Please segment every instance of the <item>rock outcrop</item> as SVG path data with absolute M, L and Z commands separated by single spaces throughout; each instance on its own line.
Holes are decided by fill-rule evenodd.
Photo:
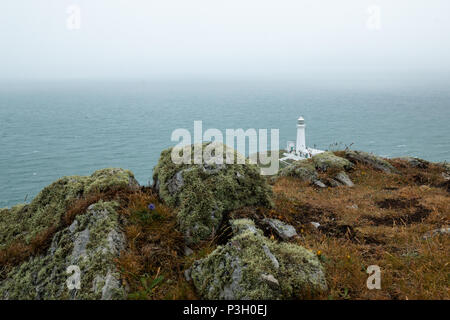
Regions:
M 253 221 L 247 219 L 231 220 L 232 231 L 234 235 L 226 245 L 217 247 L 209 256 L 194 263 L 190 270 L 190 276 L 199 294 L 206 299 L 278 299 L 311 298 L 326 290 L 327 286 L 322 266 L 316 255 L 302 247 L 291 243 L 278 243 L 264 237 L 261 231 L 254 225 Z
M 51 227 L 56 227 L 60 224 L 68 206 L 75 200 L 96 192 L 105 192 L 113 190 L 126 189 L 137 189 L 139 185 L 131 171 L 113 168 L 109 168 L 96 171 L 90 176 L 69 176 L 61 178 L 45 188 L 32 200 L 30 204 L 23 204 L 15 206 L 10 209 L 0 209 L 0 249 L 7 247 L 14 242 L 21 241 L 25 243 L 30 243 L 32 239 L 46 230 Z
M 345 157 L 349 160 L 355 163 L 359 162 L 369 166 L 377 170 L 382 171 L 386 173 L 397 173 L 397 169 L 396 169 L 388 162 L 382 158 L 373 154 L 361 151 L 347 150 L 345 153 Z
M 401 157 L 397 159 L 407 162 L 410 167 L 424 169 L 428 168 L 430 163 L 428 161 L 415 157 Z
M 277 219 L 266 218 L 264 219 L 263 219 L 262 223 L 266 225 L 274 231 L 278 236 L 284 240 L 288 240 L 298 235 L 294 227 L 281 221 Z
M 344 158 L 335 155 L 334 153 L 328 151 L 316 155 L 312 157 L 312 161 L 316 169 L 325 172 L 331 169 L 336 170 L 334 171 L 351 170 L 354 165 L 348 160 Z
M 332 187 L 345 186 L 354 186 L 354 185 L 349 176 L 344 172 L 350 170 L 354 167 L 353 163 L 346 159 L 335 155 L 331 152 L 325 152 L 314 156 L 310 159 L 307 159 L 296 161 L 280 170 L 277 176 L 287 176 L 294 177 L 303 181 L 311 183 L 320 188 L 326 188 L 327 185 Z M 329 175 L 336 173 L 335 175 L 325 178 L 325 180 L 320 180 L 318 171 Z
M 7 274 L 0 278 L 0 299 L 118 299 L 126 297 L 126 291 L 120 280 L 119 274 L 115 266 L 115 261 L 125 244 L 125 237 L 120 228 L 116 202 L 107 202 L 99 201 L 74 217 L 72 223 L 68 226 L 66 218 L 67 209 L 75 200 L 95 194 L 124 190 L 136 190 L 139 185 L 130 171 L 121 169 L 102 169 L 87 177 L 75 176 L 61 178 L 41 191 L 31 203 L 0 210 L 0 254 L 3 261 L 8 259 L 8 249 L 15 246 L 16 250 L 34 245 L 43 234 L 50 234 L 49 247 L 4 270 Z M 78 277 L 77 269 L 80 271 L 80 290 L 71 290 L 67 284 L 68 278 Z
M 4 280 L 0 282 L 0 298 L 5 299 L 121 299 L 126 298 L 126 291 L 121 282 L 119 273 L 115 264 L 115 260 L 118 256 L 120 251 L 125 248 L 125 237 L 119 227 L 119 218 L 116 211 L 117 203 L 111 202 L 99 202 L 90 206 L 86 213 L 78 215 L 70 226 L 56 233 L 53 237 L 50 247 L 45 254 L 33 257 L 9 271 Z M 79 288 L 75 287 L 79 280 Z M 74 286 L 68 286 L 68 282 Z
M 171 158 L 172 148 L 163 151 L 157 165 L 154 170 L 154 186 L 165 203 L 177 209 L 178 222 L 188 244 L 196 243 L 200 240 L 213 236 L 220 226 L 224 213 L 246 206 L 272 206 L 271 197 L 272 191 L 264 178 L 260 174 L 257 166 L 249 163 L 245 158 L 234 150 L 222 144 L 214 143 L 203 143 L 201 147 L 203 159 L 199 164 L 175 164 Z M 216 148 L 223 148 L 222 159 L 209 153 Z M 227 155 L 234 159 L 234 164 L 226 164 Z M 195 145 L 187 146 L 195 155 Z
M 318 180 L 318 175 L 313 164 L 310 160 L 305 159 L 305 160 L 296 161 L 290 165 L 280 170 L 278 174 L 280 176 L 288 176 L 297 178 L 303 181 L 314 182 Z

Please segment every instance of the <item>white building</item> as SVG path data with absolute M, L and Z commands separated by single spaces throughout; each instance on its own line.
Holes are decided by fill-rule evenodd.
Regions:
M 282 155 L 285 156 L 279 160 L 285 163 L 287 159 L 288 160 L 293 160 L 295 161 L 309 158 L 317 154 L 325 152 L 324 151 L 306 147 L 306 142 L 305 127 L 306 127 L 304 118 L 300 116 L 297 121 L 297 141 L 288 141 L 287 144 L 287 149 L 286 147 L 287 152 Z

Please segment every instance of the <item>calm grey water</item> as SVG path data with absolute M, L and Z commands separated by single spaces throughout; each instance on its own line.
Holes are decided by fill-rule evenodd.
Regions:
M 10 206 L 31 199 L 44 187 L 63 175 L 87 175 L 98 169 L 108 167 L 120 167 L 132 170 L 141 184 L 148 184 L 161 150 L 173 144 L 170 140 L 171 132 L 177 128 L 186 128 L 193 132 L 193 120 L 203 120 L 204 131 L 208 128 L 280 128 L 280 146 L 284 147 L 287 140 L 295 140 L 297 116 L 304 115 L 307 126 L 307 145 L 327 149 L 334 143 L 341 143 L 341 147 L 353 143 L 352 147 L 390 157 L 412 155 L 435 161 L 450 160 L 450 90 L 419 86 L 365 90 L 348 87 L 337 89 L 328 89 L 291 83 L 276 84 L 248 82 L 243 83 L 223 82 L 141 82 L 122 83 L 82 82 L 26 84 L 22 83 L 4 85 L 0 89 L 0 207 Z

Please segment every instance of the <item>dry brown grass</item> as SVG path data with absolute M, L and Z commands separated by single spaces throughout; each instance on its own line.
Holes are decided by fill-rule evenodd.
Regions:
M 148 187 L 143 191 L 130 194 L 127 200 L 127 205 L 122 208 L 121 213 L 126 217 L 127 224 L 125 230 L 128 245 L 127 250 L 122 252 L 117 262 L 125 281 L 130 288 L 130 299 L 196 299 L 195 293 L 183 277 L 187 259 L 184 255 L 184 242 L 182 234 L 176 230 L 176 218 L 173 212 L 159 201 L 157 197 Z M 149 203 L 155 206 L 154 210 L 148 209 Z
M 275 209 L 271 210 L 248 208 L 234 212 L 233 217 L 249 216 L 257 220 L 265 216 L 276 217 L 295 226 L 299 234 L 297 243 L 319 253 L 321 259 L 326 267 L 330 291 L 321 298 L 328 299 L 449 299 L 450 269 L 449 249 L 450 241 L 448 236 L 437 236 L 428 240 L 421 238 L 426 231 L 449 226 L 450 210 L 450 199 L 448 190 L 442 175 L 443 169 L 435 164 L 425 168 L 411 168 L 404 161 L 396 160 L 391 162 L 400 170 L 400 174 L 387 174 L 359 164 L 349 175 L 356 185 L 354 188 L 344 187 L 318 189 L 292 178 L 281 178 L 274 183 Z M 366 284 L 368 276 L 366 272 L 368 265 L 377 265 L 381 268 L 382 290 L 368 290 Z M 321 226 L 317 230 L 310 222 L 319 222 Z
M 5 276 L 12 267 L 25 261 L 32 256 L 44 253 L 49 247 L 54 234 L 63 228 L 69 226 L 74 220 L 77 215 L 85 212 L 89 206 L 101 200 L 105 201 L 116 200 L 125 205 L 123 199 L 127 199 L 126 195 L 132 191 L 121 189 L 111 189 L 106 192 L 95 192 L 75 200 L 69 204 L 64 215 L 62 216 L 60 221 L 56 225 L 52 225 L 40 232 L 27 243 L 21 240 L 16 241 L 9 245 L 8 247 L 0 249 L 0 279 Z

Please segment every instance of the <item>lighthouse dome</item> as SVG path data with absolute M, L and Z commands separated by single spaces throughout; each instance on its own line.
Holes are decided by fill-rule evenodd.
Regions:
M 303 125 L 305 122 L 303 117 L 301 115 L 298 119 L 298 123 L 299 125 Z

